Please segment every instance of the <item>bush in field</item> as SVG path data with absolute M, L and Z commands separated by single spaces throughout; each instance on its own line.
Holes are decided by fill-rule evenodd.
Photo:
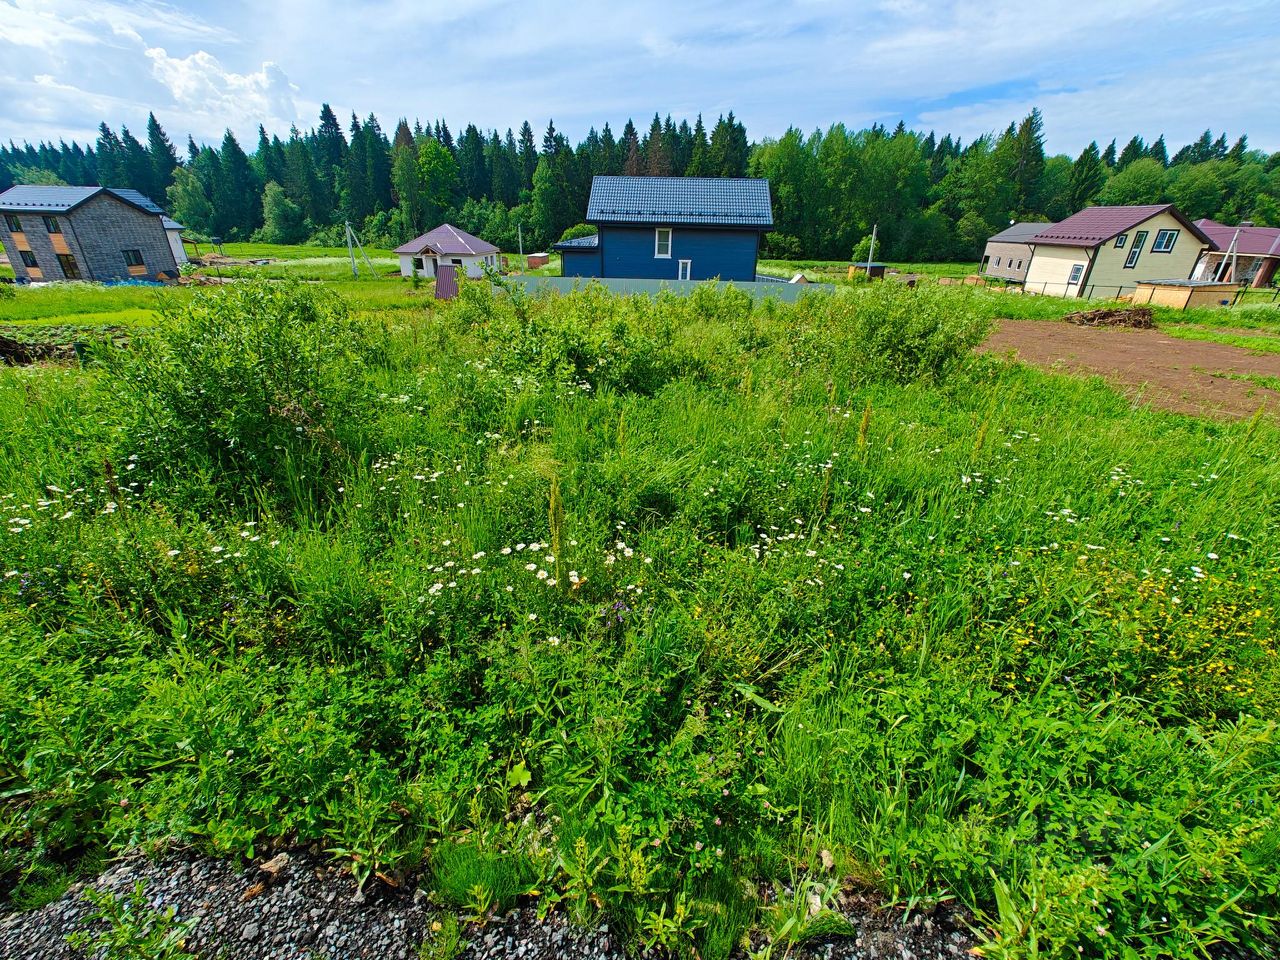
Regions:
M 359 443 L 362 404 L 368 401 L 368 377 L 365 370 L 376 352 L 364 328 L 351 320 L 343 301 L 315 286 L 259 281 L 196 297 L 180 315 L 165 318 L 158 326 L 109 359 L 110 390 L 130 415 L 125 430 L 129 455 L 141 455 L 144 468 L 174 472 L 211 467 L 219 474 L 245 475 L 265 482 L 289 482 L 295 477 L 324 475 Z
M 850 358 L 859 379 L 904 383 L 920 381 L 936 383 L 942 382 L 985 337 L 990 324 L 973 306 L 969 291 L 954 291 L 927 284 L 912 289 L 902 284 L 883 282 L 870 285 L 857 294 L 833 299 L 832 309 L 843 328 L 837 335 L 849 338 Z

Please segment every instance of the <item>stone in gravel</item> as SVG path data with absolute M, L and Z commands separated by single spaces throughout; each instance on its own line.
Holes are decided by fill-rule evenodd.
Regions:
M 253 942 L 257 940 L 260 934 L 259 924 L 251 922 L 245 924 L 242 929 L 241 936 L 241 940 L 248 942 Z

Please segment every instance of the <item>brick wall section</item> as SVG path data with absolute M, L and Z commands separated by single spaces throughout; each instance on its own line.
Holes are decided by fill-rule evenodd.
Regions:
M 63 225 L 64 232 L 72 234 L 75 242 L 68 236 L 69 245 L 80 250 L 77 257 L 83 278 L 101 281 L 130 278 L 123 250 L 136 249 L 141 251 L 146 269 L 145 278 L 152 279 L 162 271 L 176 271 L 177 267 L 160 216 L 146 213 L 108 194 L 99 194 L 63 217 L 71 226 Z

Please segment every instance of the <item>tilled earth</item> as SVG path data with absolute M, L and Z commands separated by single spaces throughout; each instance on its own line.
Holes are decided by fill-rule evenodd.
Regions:
M 92 882 L 93 887 L 124 896 L 142 879 L 153 908 L 175 908 L 177 920 L 199 919 L 185 946 L 206 960 L 250 960 L 386 958 L 390 960 L 440 956 L 432 929 L 441 914 L 420 891 L 394 891 L 381 885 L 359 898 L 351 876 L 306 853 L 289 855 L 242 870 L 224 861 L 191 855 L 170 856 L 155 862 L 138 856 L 119 862 Z M 852 897 L 841 905 L 857 934 L 810 946 L 790 956 L 812 960 L 925 960 L 963 956 L 974 942 L 959 917 L 943 909 L 929 917 L 917 914 L 904 923 L 900 914 Z M 560 913 L 539 921 L 535 909 L 525 908 L 463 930 L 462 960 L 518 958 L 525 960 L 625 960 L 626 951 L 605 925 L 588 929 L 570 925 Z M 60 899 L 31 913 L 0 915 L 0 960 L 69 960 L 84 957 L 66 944 L 67 935 L 82 929 L 91 910 L 82 884 L 73 887 Z

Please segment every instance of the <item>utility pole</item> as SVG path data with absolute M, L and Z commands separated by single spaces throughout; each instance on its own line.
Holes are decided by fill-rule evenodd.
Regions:
M 348 220 L 345 225 L 346 240 L 354 278 L 359 279 L 358 268 L 355 257 L 355 249 L 359 250 L 361 257 L 368 266 L 372 276 L 376 279 L 378 273 L 367 255 L 358 237 L 353 230 Z
M 866 276 L 870 278 L 871 265 L 874 259 L 874 252 L 876 243 L 878 224 L 873 224 L 873 230 L 870 243 L 867 263 L 866 266 Z
M 523 250 L 522 229 L 522 225 L 518 222 L 517 226 L 518 232 L 519 254 L 523 261 Z

